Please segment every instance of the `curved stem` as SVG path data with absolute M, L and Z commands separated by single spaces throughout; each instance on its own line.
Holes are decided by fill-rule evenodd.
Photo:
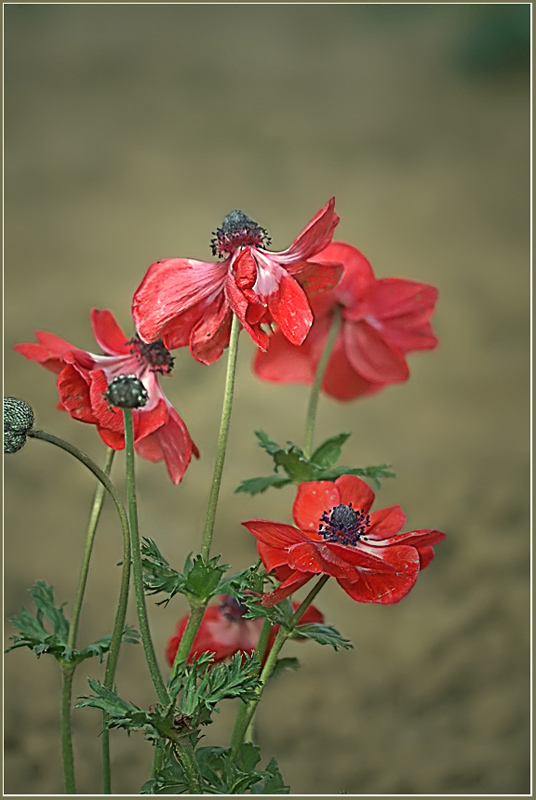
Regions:
M 250 726 L 266 685 L 276 666 L 278 655 L 284 644 L 291 634 L 301 618 L 316 596 L 331 576 L 323 575 L 291 617 L 288 626 L 280 627 L 273 645 L 269 653 L 259 679 L 260 683 L 256 690 L 256 697 L 248 703 L 242 703 L 238 713 L 231 739 L 231 756 L 236 759 L 245 736 Z
M 71 719 L 72 693 L 72 687 L 74 675 L 74 667 L 71 665 L 62 664 L 61 668 L 62 672 L 61 717 L 61 743 L 65 793 L 70 794 L 76 793 L 72 740 Z
M 131 409 L 123 409 L 125 437 L 127 488 L 127 496 L 130 522 L 132 570 L 134 583 L 139 626 L 146 659 L 154 686 L 160 702 L 164 708 L 171 704 L 171 699 L 162 678 L 156 658 L 148 621 L 145 601 L 140 543 L 137 514 L 134 461 L 134 437 L 132 415 Z M 173 739 L 181 765 L 187 778 L 191 793 L 198 794 L 203 793 L 201 777 L 191 743 L 187 738 L 181 738 Z
M 233 315 L 229 344 L 227 368 L 223 404 L 212 484 L 208 502 L 201 549 L 201 555 L 205 563 L 208 561 L 212 537 L 225 457 L 233 398 L 236 368 L 238 344 L 240 329 L 240 323 L 237 316 Z
M 96 489 L 92 506 L 86 537 L 85 548 L 80 574 L 77 592 L 73 606 L 71 618 L 67 645 L 71 650 L 75 649 L 81 609 L 87 583 L 90 562 L 97 526 L 103 504 L 104 498 L 105 488 L 103 484 L 99 483 Z M 108 448 L 103 472 L 109 476 L 115 453 L 114 449 Z
M 130 553 L 125 559 L 126 547 L 130 548 L 128 518 L 120 497 L 108 474 L 111 468 L 114 450 L 108 452 L 104 472 L 87 455 L 70 443 L 52 434 L 43 431 L 31 429 L 27 436 L 47 442 L 59 447 L 72 455 L 94 474 L 111 497 L 119 516 L 123 533 L 124 551 L 124 559 L 123 574 L 119 605 L 106 668 L 109 689 L 112 685 L 125 621 L 130 569 Z M 66 792 L 74 794 L 74 767 L 71 732 L 71 704 L 74 667 L 63 664 L 62 669 L 62 718 L 61 722 L 62 746 Z M 75 648 L 80 612 L 86 584 L 90 558 L 97 524 L 103 500 L 103 492 L 96 491 L 87 534 L 85 551 L 68 639 L 71 649 Z M 110 784 L 109 749 L 108 732 L 105 728 L 103 735 L 103 780 L 106 794 Z
M 329 359 L 339 332 L 341 321 L 341 312 L 339 306 L 336 306 L 331 326 L 323 353 L 318 364 L 310 395 L 306 421 L 303 452 L 306 458 L 310 458 L 313 451 L 313 443 L 317 408 L 320 390 Z

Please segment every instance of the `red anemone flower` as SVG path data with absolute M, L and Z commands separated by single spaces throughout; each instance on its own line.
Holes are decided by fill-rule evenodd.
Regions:
M 219 605 L 209 605 L 206 609 L 201 624 L 194 640 L 188 660 L 190 664 L 195 657 L 205 652 L 214 652 L 214 664 L 228 659 L 238 652 L 250 655 L 256 648 L 263 623 L 262 618 L 250 619 L 244 617 L 247 608 L 230 595 L 221 595 Z M 169 641 L 166 650 L 166 661 L 172 666 L 189 618 L 188 614 L 179 620 L 175 634 Z M 303 615 L 297 628 L 299 632 L 299 625 L 312 622 L 323 623 L 325 617 L 312 604 Z M 279 626 L 274 624 L 271 631 L 265 658 L 272 646 Z M 294 609 L 298 609 L 298 604 L 293 604 Z
M 323 379 L 322 388 L 328 395 L 343 401 L 377 392 L 389 384 L 408 380 L 409 370 L 405 355 L 414 350 L 434 349 L 438 343 L 429 322 L 439 294 L 433 286 L 401 278 L 375 278 L 371 265 L 361 252 L 347 243 L 333 242 L 316 258 L 323 263 L 344 263 L 344 273 L 336 288 L 311 301 L 315 324 L 301 347 L 294 347 L 279 330 L 272 334 L 267 352 L 257 351 L 254 361 L 254 370 L 261 379 L 280 383 L 299 382 L 312 384 L 329 334 L 336 307 L 340 309 L 342 321 Z
M 132 310 L 140 336 L 147 342 L 162 337 L 166 346 L 171 349 L 187 345 L 196 359 L 208 365 L 217 360 L 229 342 L 230 328 L 233 311 L 258 346 L 265 349 L 268 345 L 268 335 L 260 325 L 276 322 L 283 336 L 295 345 L 301 345 L 314 321 L 307 295 L 331 289 L 340 278 L 343 267 L 335 262 L 325 263 L 317 258 L 317 254 L 328 246 L 340 217 L 335 214 L 333 197 L 309 223 L 289 248 L 278 253 L 264 248 L 270 242 L 265 230 L 240 211 L 234 211 L 227 215 L 212 241 L 213 254 L 224 258 L 221 262 L 204 262 L 186 258 L 165 259 L 152 264 L 134 295 Z
M 257 539 L 258 552 L 266 569 L 272 571 L 281 583 L 274 591 L 263 596 L 263 605 L 270 606 L 283 600 L 318 574 L 334 576 L 339 584 L 355 601 L 385 604 L 396 603 L 409 592 L 415 583 L 419 570 L 425 568 L 435 555 L 431 545 L 442 540 L 446 534 L 429 529 L 398 534 L 405 521 L 405 515 L 399 505 L 368 514 L 375 497 L 373 490 L 357 476 L 343 475 L 334 482 L 326 481 L 301 483 L 292 509 L 296 526 L 262 520 L 252 520 L 242 523 Z
M 74 347 L 56 335 L 45 331 L 36 331 L 37 343 L 26 343 L 15 345 L 15 350 L 58 375 L 57 384 L 60 397 L 59 407 L 67 410 L 73 418 L 95 425 L 103 441 L 116 451 L 124 448 L 123 415 L 119 409 L 111 407 L 104 396 L 110 382 L 120 375 L 134 375 L 141 381 L 148 393 L 147 405 L 133 411 L 135 449 L 140 456 L 154 462 L 164 460 L 172 481 L 179 484 L 193 455 L 199 458 L 199 452 L 180 416 L 167 399 L 159 384 L 157 374 L 168 375 L 172 371 L 173 359 L 160 340 L 147 345 L 136 335 L 129 341 L 110 311 L 91 309 L 91 322 L 95 338 L 106 355 L 97 355 Z

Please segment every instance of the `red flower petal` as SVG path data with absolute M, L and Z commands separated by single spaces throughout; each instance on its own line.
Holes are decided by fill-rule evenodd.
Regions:
M 199 452 L 192 440 L 186 426 L 174 408 L 168 405 L 168 415 L 167 422 L 151 434 L 138 440 L 135 445 L 137 453 L 142 457 L 154 462 L 164 460 L 169 474 L 174 484 L 179 485 L 191 460 L 192 454 L 199 458 Z
M 353 475 L 342 475 L 334 481 L 339 492 L 340 499 L 339 502 L 345 505 L 352 505 L 355 510 L 362 510 L 367 513 L 375 500 L 375 493 L 367 483 L 357 476 Z
M 109 310 L 100 310 L 93 308 L 90 313 L 91 324 L 95 338 L 104 353 L 111 355 L 128 355 L 130 351 L 126 343 L 128 338 L 118 324 L 113 315 Z
M 308 333 L 313 323 L 313 316 L 305 293 L 297 281 L 291 275 L 283 274 L 279 281 L 278 289 L 267 297 L 269 311 L 285 337 L 294 345 L 301 345 Z
M 365 321 L 354 323 L 346 322 L 343 327 L 343 333 L 346 355 L 354 370 L 368 380 L 380 383 L 403 382 L 409 377 L 409 370 L 403 354 L 397 347 L 388 343 L 378 331 Z
M 39 343 L 23 343 L 14 345 L 14 350 L 20 353 L 30 360 L 41 363 L 47 370 L 59 374 L 66 364 L 76 360 L 79 365 L 86 369 L 91 369 L 95 362 L 91 354 L 74 347 L 63 339 L 49 332 L 37 330 L 35 334 Z
M 269 337 L 268 351 L 264 352 L 257 350 L 253 367 L 257 375 L 262 379 L 280 383 L 297 382 L 312 384 L 314 380 L 317 365 L 320 359 L 332 319 L 324 316 L 323 320 L 316 318 L 310 331 L 304 342 L 299 346 L 291 344 L 281 331 L 277 330 Z
M 300 530 L 290 525 L 283 523 L 279 523 L 258 519 L 254 519 L 240 523 L 244 526 L 260 541 L 269 546 L 279 548 L 285 548 L 304 541 L 308 541 L 308 537 Z
M 262 598 L 262 605 L 269 607 L 275 605 L 288 597 L 304 585 L 315 576 L 312 574 L 305 574 L 301 572 L 292 573 L 292 574 L 272 592 L 264 594 Z
M 164 328 L 173 318 L 208 298 L 213 298 L 223 287 L 228 265 L 228 259 L 218 263 L 204 262 L 191 259 L 165 259 L 151 265 L 134 296 L 132 310 L 138 333 L 146 341 L 151 342 L 161 337 Z
M 190 350 L 197 360 L 208 365 L 213 363 L 220 358 L 225 347 L 229 344 L 230 330 L 232 318 L 232 313 L 222 293 L 206 309 L 204 314 L 193 328 L 190 337 Z
M 330 396 L 341 401 L 349 401 L 361 396 L 367 396 L 375 393 L 385 386 L 385 383 L 372 382 L 366 379 L 355 371 L 346 354 L 342 333 L 339 333 L 327 366 L 322 385 L 322 389 Z M 304 347 L 315 330 L 316 321 L 307 340 L 304 344 Z
M 315 257 L 315 262 L 304 262 L 303 268 L 298 270 L 289 270 L 304 289 L 308 297 L 316 294 L 330 291 L 338 284 L 342 276 L 344 269 L 343 264 L 326 264 L 320 263 Z
M 330 481 L 313 481 L 300 484 L 293 507 L 293 518 L 299 528 L 304 531 L 317 533 L 320 525 L 321 518 L 323 513 L 340 504 L 340 495 L 336 484 Z
M 406 516 L 399 505 L 394 506 L 370 513 L 370 526 L 366 532 L 366 537 L 376 537 L 380 539 L 385 539 L 392 536 L 400 531 L 406 520 Z M 395 541 L 399 541 L 398 536 Z
M 276 258 L 278 262 L 288 267 L 301 261 L 307 260 L 320 251 L 327 247 L 332 238 L 334 230 L 340 220 L 334 210 L 335 198 L 331 198 L 323 209 L 322 208 L 307 225 L 288 249 L 271 255 Z
M 337 579 L 340 586 L 356 601 L 386 604 L 396 603 L 409 592 L 415 583 L 419 570 L 419 556 L 415 547 L 403 546 L 385 548 L 384 553 L 385 562 L 394 567 L 394 571 L 386 572 L 369 572 L 362 570 L 356 570 L 358 581 L 351 581 L 343 577 Z
M 89 386 L 90 382 L 89 375 L 83 373 L 73 365 L 67 365 L 58 376 L 57 384 L 61 401 L 63 405 L 75 419 L 85 422 L 95 424 L 97 421 L 91 407 Z

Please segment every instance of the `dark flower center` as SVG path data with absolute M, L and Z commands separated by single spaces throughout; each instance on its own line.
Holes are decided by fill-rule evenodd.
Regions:
M 240 603 L 237 599 L 230 595 L 224 595 L 220 604 L 220 611 L 229 621 L 236 622 L 241 622 L 248 607 Z
M 350 505 L 341 504 L 333 508 L 328 512 L 323 512 L 320 522 L 319 532 L 327 541 L 346 545 L 355 545 L 361 536 L 366 532 L 366 528 L 370 525 L 370 517 L 362 510 L 353 510 L 351 502 Z
M 135 356 L 143 367 L 153 372 L 157 372 L 163 375 L 169 375 L 172 371 L 174 360 L 169 351 L 164 347 L 162 338 L 148 344 L 142 341 L 137 334 L 125 344 L 130 345 L 130 353 Z
M 271 240 L 264 229 L 239 210 L 233 210 L 224 219 L 221 228 L 217 229 L 211 242 L 211 248 L 214 256 L 222 257 L 233 252 L 241 246 L 265 247 L 269 245 Z

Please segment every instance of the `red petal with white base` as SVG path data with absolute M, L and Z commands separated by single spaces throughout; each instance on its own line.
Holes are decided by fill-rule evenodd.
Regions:
M 138 333 L 146 342 L 151 342 L 161 337 L 164 327 L 177 315 L 191 308 L 198 303 L 217 294 L 223 286 L 228 267 L 228 259 L 219 263 L 205 262 L 189 259 L 165 259 L 151 265 L 134 295 L 132 311 Z

